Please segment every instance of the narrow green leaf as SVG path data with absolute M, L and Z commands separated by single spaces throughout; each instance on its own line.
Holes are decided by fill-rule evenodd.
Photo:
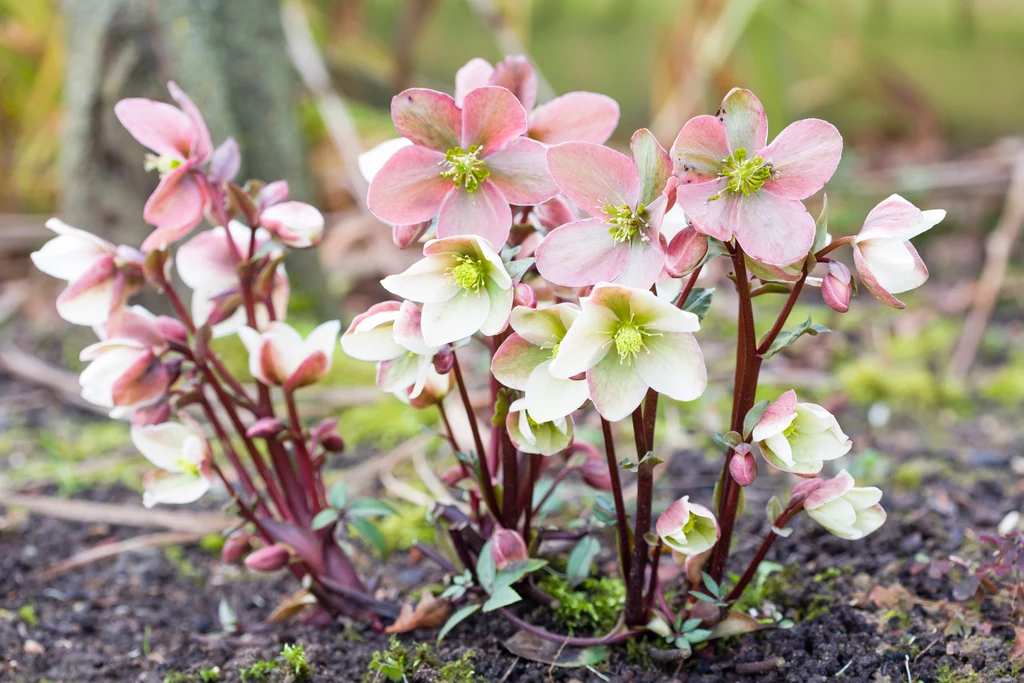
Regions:
M 706 572 L 702 572 L 702 576 L 705 587 L 707 588 L 709 592 L 717 597 L 721 597 L 721 589 L 718 583 Z
M 482 607 L 478 604 L 471 604 L 463 607 L 453 613 L 442 627 L 439 632 L 436 643 L 440 644 L 447 634 L 459 624 Z
M 355 501 L 346 508 L 346 517 L 350 518 L 357 517 L 365 517 L 384 516 L 396 514 L 396 510 L 385 502 L 375 499 L 363 498 Z
M 566 571 L 566 578 L 570 587 L 574 588 L 589 576 L 592 563 L 600 550 L 600 541 L 593 536 L 589 535 L 581 539 L 572 550 L 568 559 Z
M 491 550 L 491 542 L 489 539 L 481 549 L 477 560 L 476 571 L 478 581 L 481 587 L 490 594 L 495 580 L 497 571 Z
M 385 559 L 389 553 L 387 542 L 383 535 L 372 522 L 363 518 L 356 518 L 348 520 L 349 524 L 359 535 L 362 538 L 373 546 Z
M 347 489 L 344 482 L 338 482 L 332 486 L 328 492 L 328 501 L 331 506 L 332 507 L 339 510 L 345 508 L 347 501 Z
M 689 594 L 695 598 L 712 604 L 716 604 L 719 602 L 718 598 L 708 595 L 702 592 L 697 591 L 693 591 Z
M 703 320 L 709 311 L 712 301 L 715 289 L 695 287 L 688 295 L 682 309 L 695 314 L 699 320 Z
M 828 327 L 818 324 L 813 324 L 809 316 L 806 321 L 798 326 L 794 330 L 781 332 L 762 357 L 766 359 L 769 358 L 783 350 L 795 342 L 797 339 L 805 334 L 812 336 L 816 336 L 817 334 L 830 331 Z
M 755 425 L 759 422 L 765 411 L 770 404 L 769 400 L 765 399 L 755 404 L 748 412 L 743 423 L 743 436 L 746 437 L 750 435 Z
M 317 531 L 326 528 L 335 522 L 339 517 L 338 511 L 332 508 L 328 508 L 321 511 L 315 515 L 311 522 L 311 529 Z
M 506 566 L 497 573 L 491 586 L 491 590 L 496 592 L 501 588 L 515 584 L 529 574 L 542 568 L 548 564 L 546 560 L 534 558 L 511 563 Z

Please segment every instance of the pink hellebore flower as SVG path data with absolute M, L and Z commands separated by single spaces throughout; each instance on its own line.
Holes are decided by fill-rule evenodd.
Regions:
M 423 340 L 421 325 L 421 308 L 411 301 L 401 302 L 390 301 L 377 304 L 355 318 L 341 337 L 341 345 L 346 354 L 356 359 L 378 362 L 377 385 L 381 390 L 393 393 L 406 400 L 418 398 L 434 372 L 434 357 L 440 350 L 440 346 L 427 346 Z
M 704 506 L 689 502 L 689 496 L 685 496 L 672 504 L 659 517 L 656 523 L 656 532 L 664 544 L 675 552 L 688 556 L 695 556 L 712 548 L 717 542 L 720 536 L 720 529 L 714 514 Z
M 671 173 L 671 161 L 649 130 L 643 129 L 634 134 L 631 144 L 632 159 L 612 149 L 591 143 L 569 142 L 549 148 L 547 157 L 552 176 L 561 191 L 591 217 L 561 226 L 550 233 L 537 249 L 537 267 L 543 277 L 557 285 L 577 287 L 603 282 L 611 282 L 649 290 L 661 273 L 666 259 L 660 235 L 662 221 L 671 201 L 676 182 Z
M 176 261 L 178 272 L 183 282 L 193 290 L 191 306 L 195 325 L 204 325 L 213 317 L 212 331 L 215 338 L 231 335 L 246 323 L 246 312 L 242 304 L 239 279 L 233 252 L 228 245 L 224 227 L 218 227 L 197 234 L 178 249 Z M 284 265 L 280 264 L 275 272 L 270 299 L 277 319 L 284 319 L 287 310 L 290 288 Z M 243 258 L 247 257 L 253 230 L 238 221 L 229 221 L 228 232 L 235 247 Z M 255 306 L 257 325 L 261 328 L 270 322 L 271 318 L 265 301 L 257 299 Z M 270 234 L 260 227 L 256 230 L 255 251 L 259 254 L 270 241 Z M 280 248 L 273 245 L 269 249 L 270 256 L 278 256 Z
M 506 428 L 513 444 L 520 452 L 550 456 L 562 452 L 573 442 L 573 421 L 571 416 L 565 415 L 557 417 L 549 421 L 538 420 L 529 410 L 525 399 L 519 399 L 511 403 L 506 421 Z
M 260 213 L 260 224 L 267 230 L 282 244 L 289 247 L 301 249 L 313 247 L 320 243 L 324 233 L 325 221 L 323 214 L 316 208 L 306 203 L 294 201 L 287 201 L 271 205 Z
M 735 236 L 743 250 L 754 258 L 774 266 L 784 266 L 803 261 L 812 246 L 816 223 L 800 201 L 821 189 L 836 170 L 842 151 L 842 138 L 834 126 L 819 119 L 806 119 L 795 122 L 783 130 L 770 145 L 766 146 L 768 127 L 763 106 L 749 90 L 734 89 L 726 95 L 716 116 L 704 115 L 693 118 L 684 125 L 671 149 L 675 173 L 680 179 L 677 200 L 697 230 L 727 243 Z
M 815 477 L 821 472 L 824 462 L 844 456 L 852 447 L 852 442 L 843 432 L 834 416 L 819 405 L 808 403 L 798 403 L 795 391 L 789 390 L 768 406 L 751 433 L 752 440 L 757 443 L 766 461 L 778 469 L 805 477 Z
M 167 84 L 172 97 L 179 105 L 180 109 L 169 104 L 142 98 L 123 99 L 115 105 L 115 113 L 122 124 L 137 141 L 155 153 L 147 157 L 146 164 L 147 170 L 157 170 L 161 177 L 160 183 L 147 202 L 144 211 L 144 220 L 158 228 L 143 241 L 142 250 L 147 252 L 175 242 L 192 230 L 201 221 L 210 198 L 209 184 L 200 166 L 208 160 L 213 149 L 209 131 L 200 113 L 188 96 L 172 81 Z
M 286 323 L 279 321 L 271 322 L 261 333 L 247 326 L 239 329 L 239 336 L 249 353 L 249 369 L 254 378 L 267 386 L 282 386 L 287 392 L 315 383 L 324 377 L 331 368 L 335 342 L 340 331 L 340 321 L 334 320 L 322 324 L 313 330 L 304 341 L 296 330 Z
M 571 141 L 582 141 L 600 144 L 605 142 L 618 125 L 619 106 L 612 98 L 596 93 L 577 91 L 557 97 L 535 109 L 537 86 L 536 74 L 528 60 L 522 56 L 509 56 L 495 66 L 479 58 L 472 59 L 456 73 L 455 102 L 461 107 L 466 94 L 476 88 L 489 85 L 503 87 L 513 92 L 529 115 L 527 135 L 531 138 L 550 145 Z
M 31 254 L 32 261 L 39 270 L 51 276 L 67 281 L 70 285 L 57 297 L 56 308 L 62 318 L 74 324 L 91 326 L 105 324 L 112 319 L 116 320 L 128 297 L 141 290 L 144 284 L 142 268 L 144 256 L 132 247 L 117 246 L 88 232 L 74 228 L 55 218 L 46 221 L 46 227 L 58 234 L 39 250 Z
M 500 528 L 494 531 L 491 539 L 490 548 L 495 567 L 499 571 L 511 564 L 529 559 L 529 553 L 525 542 L 520 533 L 512 529 Z
M 424 343 L 430 346 L 439 346 L 466 338 L 478 332 L 488 336 L 501 332 L 508 322 L 513 299 L 513 283 L 500 258 L 485 239 L 471 235 L 429 241 L 424 248 L 424 258 L 402 273 L 387 277 L 380 282 L 384 288 L 398 296 L 422 303 L 421 327 Z
M 804 508 L 810 517 L 834 534 L 848 540 L 858 540 L 880 528 L 886 519 L 886 513 L 879 503 L 882 497 L 882 491 L 875 487 L 856 487 L 853 477 L 844 469 L 836 477 L 826 480 L 817 479 L 801 483 L 794 488 L 793 495 L 807 493 Z
M 894 296 L 918 287 L 928 279 L 928 270 L 909 240 L 927 231 L 943 220 L 945 216 L 945 210 L 930 210 L 922 211 L 900 196 L 894 194 L 877 205 L 868 215 L 860 231 L 853 241 L 855 266 L 864 284 L 873 295 L 887 305 L 900 309 L 906 305 Z
M 585 372 L 592 401 L 600 414 L 611 422 L 623 419 L 635 410 L 650 388 L 675 400 L 688 401 L 698 398 L 706 388 L 707 374 L 702 353 L 692 333 L 700 328 L 697 316 L 660 299 L 649 291 L 602 283 L 595 287 L 590 296 L 581 300 L 582 313 L 572 324 L 559 346 L 559 351 L 549 368 L 553 377 L 568 379 Z
M 580 313 L 579 307 L 569 302 L 538 310 L 519 306 L 513 309 L 509 323 L 515 332 L 506 339 L 494 354 L 491 367 L 494 377 L 505 386 L 525 392 L 525 405 L 532 419 L 542 423 L 549 422 L 570 414 L 582 406 L 589 398 L 587 383 L 581 380 L 555 378 L 550 371 L 550 367 L 569 328 Z
M 398 225 L 418 224 L 436 217 L 438 238 L 464 235 L 480 235 L 496 246 L 503 244 L 509 235 L 512 220 L 511 205 L 536 205 L 554 196 L 557 191 L 545 164 L 544 145 L 521 136 L 527 131 L 526 113 L 511 92 L 501 87 L 485 86 L 467 93 L 461 110 L 447 94 L 425 89 L 409 89 L 397 95 L 392 102 L 392 116 L 399 134 L 415 143 L 395 151 L 371 181 L 367 199 L 370 210 L 380 219 Z
M 80 375 L 83 398 L 96 405 L 111 409 L 111 417 L 121 417 L 134 409 L 155 403 L 164 397 L 171 379 L 170 374 L 159 356 L 169 347 L 161 332 L 161 319 L 139 306 L 132 306 L 124 311 L 120 325 L 113 334 L 83 349 L 79 358 L 90 363 Z
M 169 422 L 149 426 L 132 428 L 131 437 L 135 446 L 150 462 L 162 471 L 151 473 L 144 478 L 145 493 L 143 499 L 144 506 L 148 508 L 160 503 L 183 504 L 193 502 L 201 497 L 210 489 L 212 479 L 209 447 L 197 426 Z

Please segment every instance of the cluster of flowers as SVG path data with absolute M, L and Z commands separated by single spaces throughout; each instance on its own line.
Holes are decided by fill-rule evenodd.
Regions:
M 883 303 L 903 308 L 896 295 L 922 285 L 928 272 L 909 240 L 941 221 L 944 211 L 922 211 L 895 194 L 871 211 L 858 235 L 833 240 L 802 204 L 828 182 L 840 161 L 843 140 L 833 125 L 815 118 L 794 122 L 768 144 L 766 113 L 751 91 L 728 92 L 717 114 L 690 119 L 667 152 L 646 128 L 632 134 L 629 157 L 604 145 L 618 123 L 618 105 L 603 95 L 575 91 L 536 107 L 536 76 L 526 59 L 511 56 L 495 67 L 477 58 L 457 72 L 455 96 L 427 89 L 406 89 L 391 102 L 398 135 L 360 158 L 372 213 L 390 225 L 398 248 L 422 248 L 423 259 L 381 284 L 402 300 L 379 303 L 354 319 L 339 339 L 343 350 L 354 358 L 378 363 L 378 387 L 420 408 L 437 407 L 447 425 L 443 398 L 457 386 L 474 436 L 473 448 L 461 449 L 449 426 L 447 435 L 461 462 L 444 480 L 465 492 L 473 514 L 440 506 L 460 562 L 482 582 L 476 588 L 492 597 L 484 609 L 502 609 L 520 597 L 509 587 L 537 567 L 534 490 L 544 468 L 566 456 L 550 487 L 577 470 L 589 485 L 614 493 L 620 568 L 627 585 L 626 626 L 649 624 L 661 552 L 669 549 L 685 567 L 691 590 L 722 579 L 742 492 L 757 476 L 756 448 L 770 466 L 801 477 L 787 505 L 770 505 L 768 546 L 800 510 L 841 538 L 859 539 L 882 525 L 881 490 L 857 487 L 848 473 L 820 479 L 825 462 L 845 455 L 853 446 L 829 411 L 786 392 L 773 402 L 754 403 L 760 363 L 819 325 L 782 330 L 804 285 L 817 285 L 827 306 L 846 312 L 856 288 L 850 270 L 830 254 L 849 243 L 862 284 Z M 289 201 L 286 182 L 233 184 L 241 159 L 232 139 L 213 150 L 207 127 L 191 101 L 171 83 L 171 94 L 181 107 L 139 99 L 120 102 L 115 113 L 137 140 L 155 153 L 145 162 L 162 177 L 144 212 L 155 229 L 139 250 L 112 244 L 53 219 L 47 225 L 59 235 L 32 256 L 40 270 L 70 283 L 56 304 L 66 321 L 95 327 L 101 340 L 84 351 L 83 396 L 132 420 L 134 443 L 162 472 L 146 480 L 146 503 L 186 503 L 200 497 L 218 476 L 235 495 L 246 521 L 245 554 L 254 538 L 268 546 L 248 556 L 259 569 L 301 565 L 323 605 L 343 612 L 374 607 L 333 536 L 337 514 L 319 476 L 326 453 L 343 447 L 331 420 L 304 430 L 292 394 L 327 374 L 341 323 L 325 322 L 304 339 L 284 321 L 290 285 L 282 262 L 289 249 L 316 246 L 324 229 L 323 215 L 307 204 Z M 718 439 L 726 452 L 721 483 L 711 508 L 680 498 L 651 525 L 657 397 L 693 402 L 704 393 L 709 377 L 696 335 L 712 292 L 694 286 L 706 263 L 718 257 L 731 259 L 739 301 L 736 380 L 731 428 Z M 490 354 L 490 447 L 485 446 L 457 353 L 475 338 Z M 632 416 L 638 501 L 629 532 L 610 424 Z M 251 397 L 209 349 L 208 339 L 234 333 L 246 346 L 259 397 Z M 171 411 L 195 403 L 204 411 L 239 482 L 220 469 L 200 428 L 186 417 L 170 422 Z M 776 291 L 789 295 L 770 333 L 755 341 L 751 297 Z M 125 302 L 148 282 L 167 294 L 179 317 L 156 316 Z M 170 246 L 187 237 L 205 216 L 215 227 L 188 239 L 176 252 L 177 275 L 194 291 L 188 311 L 170 283 Z M 605 448 L 576 439 L 574 424 L 589 406 L 600 416 Z M 248 450 L 248 467 L 236 454 L 205 389 L 213 391 Z M 481 561 L 489 561 L 512 578 L 485 586 Z M 275 417 L 270 388 L 279 388 L 289 411 L 285 422 Z M 757 567 L 753 563 L 732 591 L 737 598 Z M 689 610 L 695 599 L 683 591 L 679 608 Z M 671 607 L 662 605 L 663 622 L 673 623 Z

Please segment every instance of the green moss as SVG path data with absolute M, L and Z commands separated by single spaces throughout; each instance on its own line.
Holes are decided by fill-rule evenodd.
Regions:
M 835 597 L 831 595 L 819 594 L 813 597 L 807 607 L 801 613 L 799 621 L 809 622 L 824 614 L 828 613 L 832 608 L 835 602 Z
M 949 475 L 953 473 L 949 464 L 938 460 L 921 458 L 907 461 L 896 468 L 892 476 L 892 483 L 896 486 L 911 491 L 920 490 L 926 478 L 933 475 Z
M 261 683 L 269 680 L 273 672 L 277 665 L 275 661 L 262 660 L 256 662 L 249 667 L 239 672 L 240 680 L 246 683 Z
M 387 650 L 378 651 L 374 653 L 368 669 L 362 679 L 364 683 L 376 683 L 382 680 L 387 680 L 399 683 L 408 680 L 409 676 L 418 672 L 422 669 L 431 669 L 439 675 L 438 679 L 447 683 L 476 683 L 482 680 L 476 673 L 472 663 L 475 653 L 467 652 L 458 660 L 442 663 L 432 652 L 430 644 L 426 643 L 414 644 L 411 649 L 403 646 L 396 636 L 392 636 Z
M 619 579 L 606 577 L 585 579 L 575 589 L 570 587 L 563 577 L 552 574 L 545 574 L 538 582 L 538 586 L 559 603 L 554 613 L 555 620 L 562 626 L 572 631 L 582 629 L 600 633 L 608 632 L 617 622 L 625 602 L 625 590 L 623 582 Z
M 1017 354 L 1011 362 L 1001 368 L 983 383 L 979 393 L 985 398 L 1000 403 L 1011 405 L 1016 405 L 1024 403 L 1024 354 Z
M 191 683 L 191 677 L 179 671 L 170 671 L 165 676 L 162 683 Z
M 908 630 L 912 625 L 912 621 L 910 616 L 906 613 L 897 609 L 891 609 L 882 616 L 882 621 L 899 630 Z
M 404 404 L 397 399 L 389 396 L 379 401 L 354 407 L 344 411 L 339 417 L 339 431 L 350 446 L 371 443 L 384 448 L 390 448 L 421 433 L 423 427 L 432 425 L 436 422 L 437 414 L 435 410 L 420 410 Z
M 937 670 L 935 679 L 936 683 L 981 683 L 981 680 L 976 672 L 969 668 L 964 670 L 954 671 L 948 663 L 943 663 Z
M 170 545 L 165 547 L 163 553 L 165 558 L 175 569 L 178 574 L 184 578 L 189 579 L 197 583 L 203 583 L 205 579 L 204 573 L 189 559 L 185 555 L 183 548 L 179 546 Z
M 282 649 L 280 656 L 285 662 L 286 666 L 292 673 L 295 681 L 308 681 L 311 675 L 311 670 L 302 644 L 285 644 Z
M 440 680 L 450 683 L 475 683 L 480 680 L 476 673 L 473 660 L 476 656 L 475 652 L 470 651 L 465 653 L 459 660 L 454 660 L 444 664 L 438 669 Z
M 219 554 L 223 547 L 225 542 L 225 537 L 220 534 L 212 533 L 203 536 L 200 540 L 199 547 L 204 551 L 213 554 Z
M 435 527 L 428 522 L 425 508 L 406 504 L 388 502 L 396 509 L 397 514 L 384 516 L 376 520 L 376 525 L 386 541 L 388 553 L 407 550 L 417 541 L 432 545 L 436 532 Z
M 198 674 L 201 683 L 219 683 L 221 677 L 219 668 L 214 667 L 212 668 L 200 670 Z
M 26 604 L 18 608 L 17 612 L 18 616 L 28 627 L 33 628 L 38 625 L 39 621 L 34 604 Z

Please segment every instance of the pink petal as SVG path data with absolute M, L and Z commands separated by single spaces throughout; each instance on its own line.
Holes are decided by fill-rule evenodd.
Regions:
M 550 231 L 572 221 L 576 220 L 576 216 L 572 207 L 566 199 L 560 195 L 559 195 L 534 207 L 532 215 L 541 225 Z
M 476 235 L 484 238 L 496 248 L 500 248 L 508 237 L 512 221 L 512 216 L 508 201 L 493 182 L 486 180 L 475 191 L 469 192 L 461 188 L 456 188 L 449 192 L 442 203 L 438 214 L 437 235 L 441 238 L 463 235 Z
M 513 333 L 502 344 L 495 353 L 492 359 L 491 370 L 495 378 L 506 387 L 519 390 L 525 390 L 530 375 L 537 366 L 551 359 L 551 349 L 546 350 L 532 344 L 518 334 Z
M 609 281 L 625 286 L 647 290 L 655 283 L 661 274 L 665 264 L 666 256 L 659 241 L 643 242 L 639 240 L 634 240 L 629 244 L 628 253 L 628 259 L 625 267 L 619 275 Z
M 874 207 L 867 216 L 860 231 L 857 236 L 858 240 L 865 240 L 878 237 L 885 238 L 898 238 L 909 239 L 903 235 L 911 227 L 921 222 L 923 218 L 923 212 L 901 196 L 893 194 Z
M 603 220 L 591 218 L 564 225 L 551 232 L 536 250 L 537 266 L 542 276 L 554 284 L 571 287 L 585 286 L 615 279 L 623 272 L 629 260 L 629 244 L 616 242 L 609 231 L 609 225 Z
M 486 164 L 490 174 L 489 178 L 500 190 L 509 203 L 522 206 L 539 204 L 554 197 L 558 193 L 558 189 L 551 177 L 547 167 L 546 148 L 542 144 L 527 138 L 516 138 L 501 150 L 487 158 Z
M 818 119 L 804 119 L 793 123 L 785 128 L 770 145 L 761 151 L 760 156 L 772 164 L 773 178 L 764 185 L 763 190 L 790 199 L 803 199 L 819 191 L 832 176 L 838 165 L 842 152 L 842 137 L 834 125 Z
M 465 96 L 469 91 L 489 84 L 491 77 L 495 71 L 494 67 L 483 58 L 473 58 L 456 72 L 455 81 L 455 94 L 454 99 L 457 106 L 462 107 Z
M 202 163 L 209 157 L 213 149 L 210 133 L 206 123 L 198 109 L 192 101 L 173 80 L 167 84 L 171 95 L 192 123 L 194 134 L 188 157 Z
M 284 388 L 289 391 L 313 384 L 322 379 L 330 368 L 330 359 L 321 351 L 316 351 L 305 358 L 285 382 Z
M 482 156 L 486 157 L 498 151 L 511 141 L 527 131 L 526 112 L 513 93 L 504 88 L 493 86 L 485 86 L 467 93 L 463 104 L 461 145 L 464 150 L 476 145 L 483 148 Z
M 106 256 L 99 259 L 82 275 L 68 286 L 57 298 L 56 307 L 62 318 L 73 324 L 86 325 L 98 325 L 107 322 L 113 304 L 115 276 L 117 272 L 112 257 Z
M 878 300 L 896 309 L 903 309 L 907 306 L 904 303 L 884 289 L 871 271 L 866 262 L 859 246 L 855 243 L 853 249 L 853 253 L 855 266 L 863 284 Z
M 672 164 L 668 154 L 649 130 L 640 128 L 632 137 L 630 146 L 634 163 L 640 179 L 641 191 L 639 200 L 641 204 L 649 205 L 664 191 L 669 178 L 672 174 Z
M 682 277 L 690 273 L 701 263 L 708 252 L 708 237 L 698 232 L 692 226 L 688 225 L 673 237 L 668 246 L 666 268 L 671 277 Z
M 675 174 L 680 180 L 680 185 L 703 182 L 717 179 L 722 162 L 731 154 L 724 124 L 718 118 L 708 115 L 702 115 L 690 119 L 682 128 L 673 144 L 670 152 Z
M 616 128 L 619 118 L 619 106 L 615 100 L 604 95 L 588 92 L 570 92 L 545 103 L 531 113 L 529 119 L 529 136 L 545 144 L 553 145 L 571 141 L 589 142 L 597 144 L 603 144 Z
M 414 88 L 405 90 L 393 98 L 391 111 L 394 124 L 400 136 L 411 140 L 417 144 L 442 153 L 459 146 L 462 129 L 462 113 L 449 95 L 429 89 Z
M 767 407 L 757 424 L 753 428 L 751 436 L 753 441 L 761 441 L 770 436 L 780 433 L 792 423 L 796 416 L 797 397 L 794 390 L 788 390 L 781 395 Z
M 734 225 L 729 215 L 737 209 L 733 205 L 736 200 L 735 196 L 726 191 L 726 183 L 724 179 L 717 178 L 713 180 L 691 184 L 679 184 L 676 189 L 676 202 L 682 209 L 692 225 L 699 233 L 727 242 L 732 239 Z M 717 195 L 718 199 L 710 200 Z
M 657 534 L 662 537 L 671 535 L 677 532 L 689 521 L 690 515 L 688 504 L 688 495 L 671 504 L 658 518 L 655 526 Z
M 165 367 L 158 358 L 149 353 L 140 357 L 138 361 L 129 367 L 125 371 L 114 383 L 112 387 L 113 402 L 115 406 L 134 406 L 148 404 L 160 398 L 165 392 L 168 386 L 169 376 Z
M 584 211 L 592 216 L 604 219 L 607 215 L 604 210 L 610 206 L 623 206 L 636 207 L 640 196 L 640 179 L 632 160 L 619 152 L 597 144 L 582 142 L 568 142 L 549 148 L 547 154 L 549 169 L 556 184 L 565 195 Z
M 400 148 L 384 165 L 370 183 L 367 198 L 368 207 L 373 214 L 382 220 L 390 223 L 408 225 L 427 221 L 436 216 L 445 197 L 453 188 L 452 181 L 441 176 L 440 164 L 444 159 L 443 154 L 416 145 Z
M 719 201 L 724 202 L 722 218 L 736 226 L 735 235 L 744 251 L 753 258 L 770 265 L 784 266 L 803 261 L 811 248 L 815 231 L 815 222 L 800 201 L 786 199 L 764 192 L 758 192 L 749 196 L 739 195 L 724 195 Z
M 755 157 L 757 152 L 765 147 L 767 141 L 768 123 L 763 106 L 755 95 L 748 90 L 735 88 L 726 95 L 716 116 L 725 126 L 727 139 L 731 150 L 742 148 L 747 150 L 749 159 Z
M 845 470 L 843 470 L 833 478 L 825 480 L 813 488 L 806 498 L 804 505 L 806 509 L 813 509 L 838 498 L 851 490 L 855 484 L 854 478 Z
M 181 160 L 186 159 L 191 149 L 195 135 L 193 124 L 189 117 L 179 109 L 169 104 L 142 98 L 130 98 L 119 101 L 114 108 L 115 114 L 120 122 L 138 142 L 159 155 L 164 155 Z
M 536 100 L 537 80 L 534 68 L 524 56 L 512 54 L 496 65 L 494 71 L 489 80 L 489 85 L 504 87 L 515 95 L 527 112 L 533 110 Z
M 182 165 L 164 177 L 146 203 L 143 216 L 145 221 L 158 228 L 143 241 L 142 250 L 147 252 L 178 240 L 194 228 L 202 220 L 207 201 L 207 194 L 204 187 L 188 165 Z

